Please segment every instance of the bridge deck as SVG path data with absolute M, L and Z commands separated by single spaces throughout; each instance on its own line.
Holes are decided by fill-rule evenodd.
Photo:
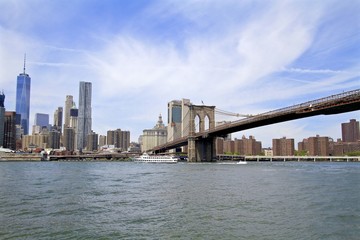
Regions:
M 203 132 L 198 132 L 193 137 L 198 138 L 219 137 L 227 135 L 227 134 L 240 131 L 258 127 L 287 121 L 319 115 L 325 115 L 336 114 L 353 111 L 360 110 L 360 89 L 355 90 L 310 101 L 296 105 L 267 112 L 229 123 L 218 126 L 212 129 L 209 129 Z M 187 145 L 188 136 L 180 138 L 162 145 L 160 145 L 152 149 L 152 151 L 159 152 L 178 147 Z

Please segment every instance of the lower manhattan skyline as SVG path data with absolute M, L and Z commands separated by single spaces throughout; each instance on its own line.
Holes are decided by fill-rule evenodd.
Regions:
M 79 103 L 79 81 L 92 82 L 92 130 L 104 136 L 108 130 L 120 128 L 131 132 L 131 141 L 137 141 L 143 130 L 151 128 L 160 114 L 167 120 L 167 103 L 173 100 L 188 99 L 194 104 L 210 105 L 230 112 L 253 115 L 360 88 L 359 16 L 360 1 L 335 2 L 329 1 L 302 2 L 298 1 L 254 1 L 246 2 L 230 1 L 223 3 L 211 1 L 187 1 L 181 2 L 159 1 L 139 1 L 135 3 L 110 1 L 81 1 L 72 2 L 32 1 L 1 1 L 0 6 L 4 13 L 0 17 L 0 65 L 0 84 L 6 96 L 5 107 L 7 111 L 15 111 L 16 77 L 22 70 L 24 52 L 27 56 L 26 71 L 31 77 L 30 129 L 33 124 L 35 113 L 46 113 L 51 115 L 58 106 L 63 107 L 66 95 L 74 96 L 74 102 Z M 296 143 L 315 135 L 328 136 L 334 139 L 341 138 L 341 124 L 360 117 L 360 110 L 337 115 L 318 116 L 247 130 L 232 134 L 232 138 L 252 135 L 262 142 L 264 147 L 271 147 L 271 138 L 293 137 Z M 237 120 L 216 115 L 216 121 Z

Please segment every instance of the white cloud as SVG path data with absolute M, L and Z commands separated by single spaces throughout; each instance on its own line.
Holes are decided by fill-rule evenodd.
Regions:
M 91 81 L 93 85 L 93 114 L 94 130 L 103 135 L 108 129 L 122 128 L 132 130 L 134 141 L 144 128 L 152 128 L 161 112 L 166 122 L 167 102 L 175 99 L 188 98 L 197 105 L 202 100 L 206 103 L 229 111 L 255 114 L 274 109 L 279 101 L 283 101 L 282 107 L 297 103 L 299 99 L 311 100 L 309 95 L 323 96 L 328 92 L 340 91 L 358 87 L 359 67 L 355 66 L 339 69 L 318 65 L 310 67 L 295 64 L 311 48 L 318 35 L 318 28 L 323 22 L 323 18 L 329 5 L 325 4 L 294 1 L 271 1 L 267 2 L 239 1 L 163 1 L 145 10 L 143 18 L 149 21 L 149 26 L 157 30 L 148 35 L 142 35 L 126 28 L 112 32 L 88 32 L 88 42 L 84 42 L 79 49 L 65 43 L 73 40 L 53 39 L 49 40 L 42 36 L 35 36 L 19 33 L 18 28 L 19 14 L 24 13 L 25 9 L 16 7 L 17 14 L 13 16 L 14 23 L 0 24 L 1 45 L 0 70 L 0 83 L 4 86 L 13 86 L 6 100 L 9 104 L 14 97 L 16 76 L 22 69 L 22 58 L 24 51 L 28 53 L 28 70 L 33 80 L 31 116 L 36 112 L 47 112 L 51 115 L 56 108 L 64 104 L 65 96 L 70 94 L 77 98 L 79 81 Z M 307 125 L 285 124 L 278 127 L 280 131 L 298 135 L 306 130 Z M 25 16 L 34 29 L 45 15 L 42 10 L 32 23 L 31 16 Z M 173 28 L 179 31 L 174 36 L 162 39 L 156 35 L 169 34 Z M 58 29 L 66 39 L 68 29 Z M 156 29 L 156 24 L 163 25 L 170 29 Z M 57 14 L 59 21 L 68 15 Z M 72 9 L 70 16 L 75 15 L 77 9 Z M 55 8 L 49 3 L 46 9 Z M 7 17 L 2 16 L 0 19 L 3 23 Z M 264 127 L 260 130 L 270 134 Z M 129 26 L 135 26 L 138 22 L 134 22 Z M 141 22 L 139 26 L 144 27 L 145 23 Z M 258 8 L 251 8 L 254 3 Z M 310 77 L 316 75 L 316 80 Z

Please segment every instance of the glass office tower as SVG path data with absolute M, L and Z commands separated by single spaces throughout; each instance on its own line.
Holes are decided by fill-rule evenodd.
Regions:
M 49 128 L 49 114 L 37 113 L 36 112 L 35 117 L 34 125 L 38 126 L 43 127 Z
M 78 113 L 77 134 L 77 150 L 81 150 L 85 148 L 87 144 L 87 137 L 91 132 L 92 125 L 91 110 L 91 100 L 92 86 L 91 82 L 82 82 L 84 81 L 80 82 L 79 93 L 79 104 Z
M 24 136 L 29 134 L 29 122 L 30 100 L 30 93 L 31 79 L 29 75 L 25 73 L 25 60 L 24 62 L 24 72 L 19 74 L 17 78 L 16 100 L 16 113 L 19 117 L 19 119 L 17 119 L 19 125 L 20 124 L 24 132 Z

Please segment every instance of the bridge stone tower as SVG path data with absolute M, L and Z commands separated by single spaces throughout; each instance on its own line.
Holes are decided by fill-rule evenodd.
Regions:
M 210 137 L 207 135 L 205 127 L 206 119 L 207 118 L 209 122 L 209 129 L 213 129 L 215 126 L 215 106 L 193 105 L 189 106 L 190 115 L 189 119 L 190 121 L 189 125 L 188 146 L 188 162 L 212 161 L 216 155 L 215 148 L 215 143 L 216 137 Z M 199 133 L 203 134 L 199 136 L 196 136 L 200 134 L 196 133 L 195 119 L 197 116 L 199 119 Z

